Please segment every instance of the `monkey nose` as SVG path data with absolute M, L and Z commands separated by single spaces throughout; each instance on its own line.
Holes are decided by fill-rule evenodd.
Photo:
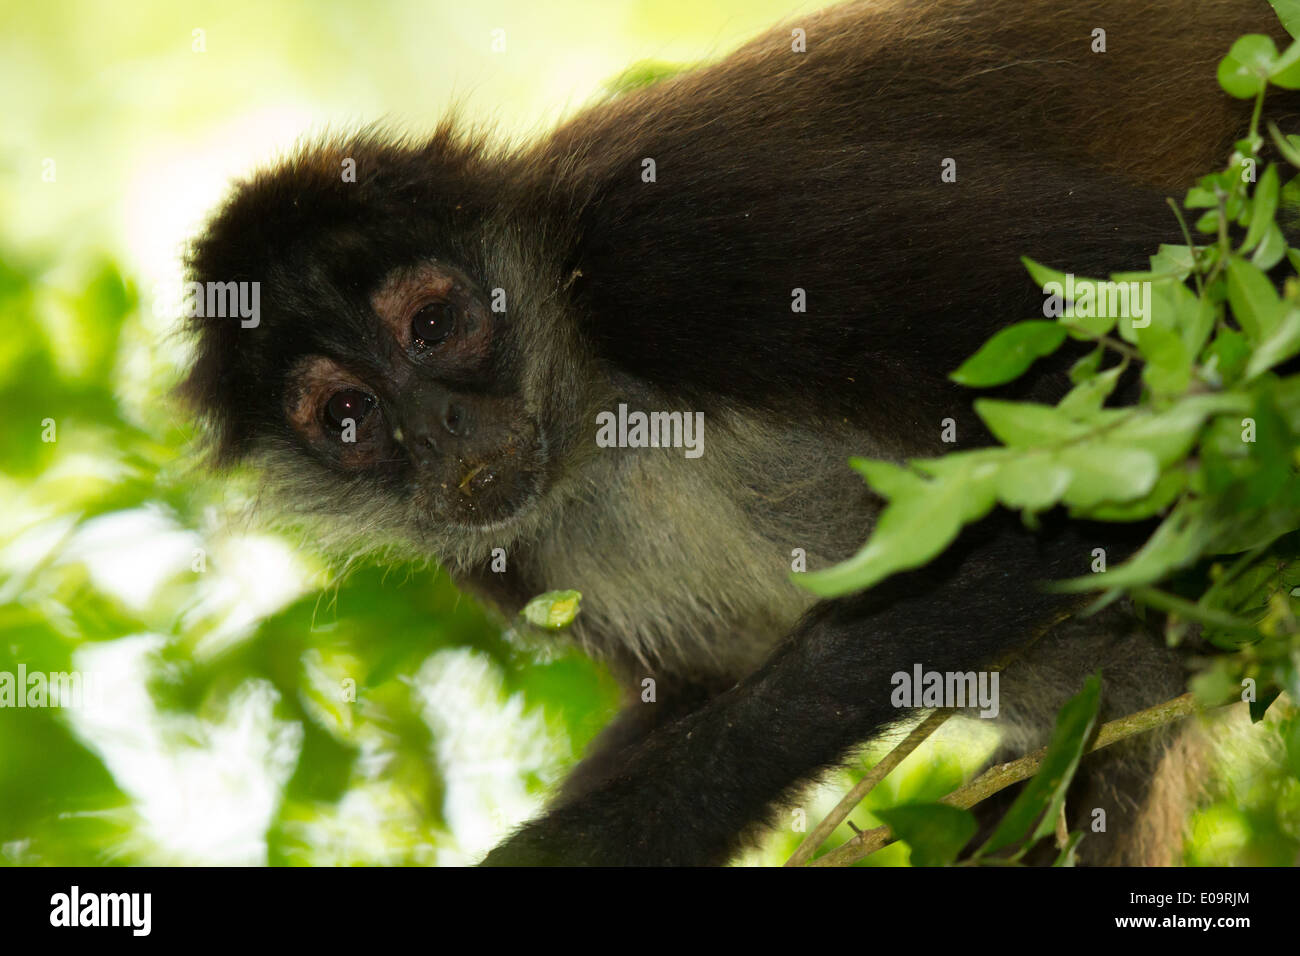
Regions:
M 440 451 L 429 429 L 407 429 L 394 435 L 407 449 L 414 464 L 420 467 L 427 467 L 434 463 L 440 455 Z
M 395 436 L 406 446 L 416 464 L 423 467 L 434 464 L 448 449 L 440 447 L 439 437 L 461 439 L 469 436 L 469 419 L 464 409 L 455 403 L 448 402 L 443 404 L 434 422 L 424 422 L 408 427 Z

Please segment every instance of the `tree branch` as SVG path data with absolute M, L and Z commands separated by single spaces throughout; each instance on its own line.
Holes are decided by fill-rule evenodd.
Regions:
M 1199 708 L 1193 693 L 1188 693 L 1177 698 L 1104 724 L 1087 752 L 1091 753 L 1115 743 L 1189 716 Z M 1045 747 L 1018 759 L 992 767 L 975 779 L 944 797 L 940 802 L 957 807 L 968 808 L 1009 786 L 1031 777 L 1039 768 L 1046 754 Z M 881 826 L 855 835 L 837 848 L 806 864 L 810 866 L 839 866 L 853 864 L 893 840 L 889 827 Z
M 943 709 L 934 711 L 866 774 L 809 833 L 784 865 L 789 866 L 800 866 L 805 864 L 835 829 L 873 788 L 940 726 L 951 714 L 952 710 Z

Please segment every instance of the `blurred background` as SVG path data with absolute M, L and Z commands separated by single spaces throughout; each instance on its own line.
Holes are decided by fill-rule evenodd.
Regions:
M 359 567 L 342 576 L 296 542 L 267 535 L 245 516 L 249 484 L 211 481 L 194 467 L 192 426 L 166 396 L 186 359 L 164 291 L 180 279 L 180 253 L 234 177 L 274 158 L 305 134 L 381 120 L 413 133 L 428 131 L 451 104 L 513 137 L 531 136 L 632 78 L 721 55 L 773 23 L 824 4 L 774 0 L 357 2 L 0 2 L 0 409 L 0 673 L 75 673 L 84 684 L 51 688 L 45 707 L 0 707 L 0 864 L 467 864 L 534 811 L 618 705 L 609 675 L 558 640 L 541 640 L 491 618 L 430 569 Z M 1193 820 L 1188 863 L 1292 863 L 1300 849 L 1300 723 L 1273 707 L 1270 728 L 1215 759 L 1207 804 Z M 935 799 L 969 775 L 992 742 L 938 737 L 872 793 L 867 807 Z M 794 816 L 741 863 L 779 863 L 801 839 Z M 805 800 L 811 824 L 852 779 L 842 774 Z M 908 849 L 898 845 L 872 856 L 871 865 L 905 865 Z

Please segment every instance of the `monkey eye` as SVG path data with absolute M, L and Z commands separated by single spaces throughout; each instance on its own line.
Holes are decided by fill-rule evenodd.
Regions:
M 359 389 L 347 388 L 334 393 L 324 405 L 323 416 L 327 424 L 336 431 L 341 431 L 344 427 L 344 420 L 350 418 L 358 427 L 376 403 L 374 397 Z
M 445 303 L 432 303 L 422 307 L 416 312 L 411 321 L 411 334 L 415 349 L 425 349 L 438 345 L 447 339 L 455 329 L 455 316 L 451 307 Z

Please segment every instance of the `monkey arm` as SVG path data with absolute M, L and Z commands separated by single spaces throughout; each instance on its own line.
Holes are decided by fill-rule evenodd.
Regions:
M 721 688 L 703 683 L 671 679 L 659 682 L 657 689 L 659 699 L 651 703 L 642 702 L 637 694 L 638 689 L 629 682 L 631 700 L 594 740 L 578 765 L 563 782 L 558 799 L 562 803 L 573 800 L 590 791 L 619 770 L 630 750 L 639 745 L 652 733 L 704 706 Z
M 1091 526 L 1061 526 L 1037 535 L 1025 531 L 1013 515 L 997 514 L 968 530 L 953 549 L 928 567 L 899 576 L 862 595 L 820 603 L 800 623 L 762 668 L 697 710 L 656 729 L 622 752 L 621 762 L 592 787 L 566 798 L 488 855 L 485 865 L 696 865 L 724 863 L 755 826 L 769 821 L 776 805 L 795 796 L 799 785 L 840 762 L 853 747 L 905 713 L 891 705 L 891 675 L 921 663 L 927 670 L 964 671 L 986 667 L 1008 649 L 1027 640 L 1078 604 L 1078 596 L 1054 595 L 1032 586 L 1044 577 L 1076 573 L 1085 568 L 1090 549 L 1102 543 Z

